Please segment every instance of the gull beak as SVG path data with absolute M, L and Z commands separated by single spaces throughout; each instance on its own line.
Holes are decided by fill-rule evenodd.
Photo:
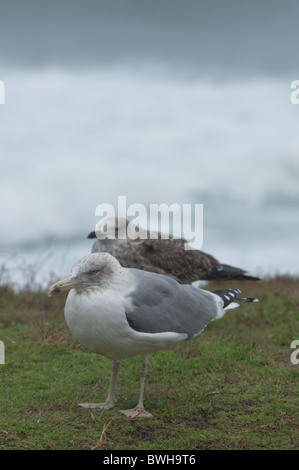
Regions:
M 87 238 L 90 239 L 92 239 L 97 238 L 96 233 L 97 232 L 93 231 L 89 233 Z
M 53 295 L 59 294 L 62 291 L 69 290 L 76 286 L 78 284 L 74 281 L 71 281 L 71 279 L 72 278 L 68 277 L 66 279 L 58 281 L 51 286 L 48 292 L 48 296 L 50 297 Z

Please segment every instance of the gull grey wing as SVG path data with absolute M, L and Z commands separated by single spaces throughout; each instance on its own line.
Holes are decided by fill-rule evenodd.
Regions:
M 157 333 L 166 332 L 185 333 L 187 340 L 198 334 L 206 327 L 208 323 L 217 318 L 219 311 L 219 303 L 215 294 L 186 285 L 182 285 L 167 276 L 154 274 L 144 271 L 132 269 L 127 269 L 133 277 L 136 288 L 128 294 L 126 309 L 126 315 L 129 325 L 136 331 L 147 333 Z

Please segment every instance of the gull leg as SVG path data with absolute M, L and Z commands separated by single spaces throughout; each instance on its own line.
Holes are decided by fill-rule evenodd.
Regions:
M 152 416 L 151 414 L 144 410 L 143 397 L 144 390 L 145 380 L 147 373 L 147 356 L 144 356 L 143 359 L 142 366 L 139 372 L 140 376 L 140 391 L 139 400 L 137 405 L 135 408 L 127 410 L 120 410 L 120 412 L 124 414 L 129 418 L 135 418 L 133 419 L 142 418 L 151 418 Z
M 102 403 L 82 403 L 78 404 L 78 407 L 83 408 L 97 408 L 108 409 L 112 407 L 113 407 L 116 402 L 115 395 L 115 390 L 116 380 L 120 364 L 120 362 L 118 361 L 113 360 L 112 363 L 111 369 L 112 369 L 111 377 L 109 390 L 108 397 L 106 401 Z

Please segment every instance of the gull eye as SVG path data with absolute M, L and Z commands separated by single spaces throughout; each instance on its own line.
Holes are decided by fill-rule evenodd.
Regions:
M 91 272 L 90 270 L 88 274 L 94 275 L 98 273 L 98 270 L 92 270 Z

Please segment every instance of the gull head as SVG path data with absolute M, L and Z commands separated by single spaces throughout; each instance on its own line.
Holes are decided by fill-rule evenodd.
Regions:
M 91 289 L 98 288 L 105 285 L 111 281 L 116 273 L 122 269 L 118 261 L 111 255 L 107 253 L 92 253 L 82 258 L 72 267 L 70 275 L 66 278 L 55 283 L 49 288 L 48 296 L 50 297 L 63 291 L 67 291 L 74 289 L 78 292 L 86 291 Z

